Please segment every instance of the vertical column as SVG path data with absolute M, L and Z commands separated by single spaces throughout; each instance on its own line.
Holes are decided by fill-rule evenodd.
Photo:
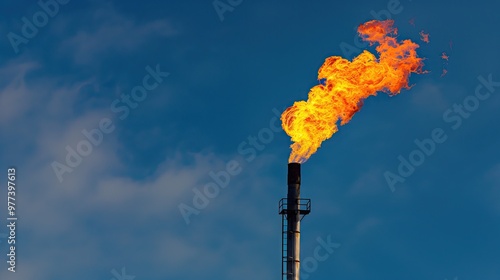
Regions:
M 287 207 L 288 211 L 287 216 L 288 229 L 287 238 L 287 252 L 288 256 L 287 263 L 287 280 L 299 280 L 300 274 L 300 215 L 298 201 L 300 197 L 300 163 L 288 163 L 288 184 Z

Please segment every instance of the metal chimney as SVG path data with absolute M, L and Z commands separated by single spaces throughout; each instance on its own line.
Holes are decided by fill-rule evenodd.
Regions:
M 282 280 L 299 280 L 300 276 L 300 222 L 304 216 L 310 213 L 310 199 L 300 199 L 301 169 L 301 165 L 298 163 L 288 163 L 288 194 L 286 199 L 284 198 L 280 200 L 279 207 L 279 212 L 282 216 Z

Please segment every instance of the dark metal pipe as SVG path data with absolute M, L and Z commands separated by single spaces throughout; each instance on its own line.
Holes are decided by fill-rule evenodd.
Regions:
M 287 280 L 299 280 L 300 274 L 300 210 L 299 206 L 300 192 L 300 186 L 301 176 L 300 171 L 301 167 L 300 163 L 288 163 L 288 177 L 287 214 L 287 223 L 288 227 L 287 238 Z

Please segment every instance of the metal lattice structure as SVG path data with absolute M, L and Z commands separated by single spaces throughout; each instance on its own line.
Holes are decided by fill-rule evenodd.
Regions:
M 300 231 L 296 232 L 289 230 L 288 223 L 288 214 L 295 216 L 297 213 L 300 217 L 299 222 L 311 211 L 311 199 L 298 199 L 297 203 L 298 207 L 298 213 L 294 210 L 287 210 L 289 209 L 287 201 L 287 198 L 282 198 L 279 202 L 279 213 L 282 217 L 282 242 L 281 246 L 282 250 L 282 280 L 295 279 L 295 275 L 291 273 L 289 268 L 294 264 L 294 257 L 288 255 L 288 235 L 295 235 L 297 232 L 300 236 Z

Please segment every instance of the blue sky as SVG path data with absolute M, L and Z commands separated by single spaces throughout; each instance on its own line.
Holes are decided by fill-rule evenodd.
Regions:
M 6 185 L 7 167 L 17 168 L 17 193 L 16 274 L 7 270 L 6 226 L 0 227 L 0 279 L 132 279 L 228 279 L 279 279 L 281 270 L 279 198 L 286 196 L 286 171 L 290 140 L 284 132 L 275 129 L 275 112 L 307 97 L 308 89 L 317 84 L 317 71 L 327 56 L 340 55 L 352 59 L 355 54 L 343 52 L 341 45 L 356 46 L 354 27 L 379 15 L 391 15 L 402 39 L 418 41 L 428 74 L 410 76 L 411 88 L 392 98 L 382 93 L 366 100 L 363 109 L 302 166 L 302 196 L 312 199 L 312 213 L 302 221 L 302 257 L 310 279 L 466 279 L 497 280 L 500 276 L 500 161 L 498 121 L 500 101 L 499 70 L 498 3 L 491 1 L 460 3 L 449 1 L 309 1 L 218 1 L 216 6 L 230 8 L 221 14 L 211 1 L 60 1 L 49 7 L 52 14 L 43 19 L 44 9 L 34 1 L 5 1 L 0 6 L 0 124 L 0 155 L 2 186 Z M 385 175 L 388 171 L 398 176 L 400 161 L 420 152 L 414 141 L 432 138 L 432 131 L 439 128 L 446 139 L 424 157 L 411 174 L 390 187 Z M 315 259 L 314 251 L 322 242 L 326 240 L 339 245 L 322 261 Z M 6 188 L 0 188 L 1 222 L 7 224 Z M 217 186 L 213 175 L 232 172 L 225 187 Z M 68 149 L 87 153 L 68 165 Z M 450 56 L 445 77 L 441 77 L 443 50 Z M 430 33 L 430 44 L 419 41 L 420 30 Z M 36 32 L 24 26 L 33 23 L 34 17 L 41 23 Z M 454 103 L 470 109 L 461 115 L 455 111 Z M 65 166 L 59 177 L 54 169 L 55 162 Z M 207 188 L 211 197 L 195 200 Z M 186 219 L 181 212 L 181 208 L 194 210 Z M 82 131 L 95 135 L 91 144 Z M 12 44 L 13 34 L 25 39 Z M 138 100 L 126 101 L 134 93 Z

